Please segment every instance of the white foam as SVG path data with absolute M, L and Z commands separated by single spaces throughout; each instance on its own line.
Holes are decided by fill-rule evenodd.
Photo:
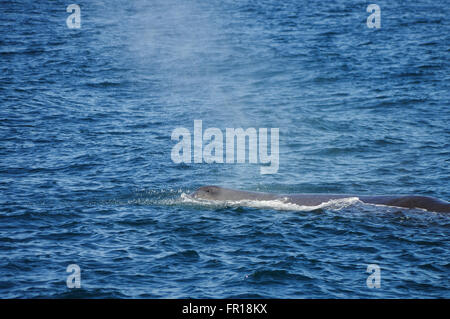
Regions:
M 298 205 L 298 204 L 288 202 L 288 198 L 273 200 L 249 200 L 229 201 L 211 200 L 199 199 L 192 197 L 188 194 L 182 193 L 180 197 L 182 203 L 198 205 L 217 208 L 226 207 L 249 207 L 267 209 L 295 211 L 310 211 L 324 208 L 334 210 L 339 210 L 358 203 L 362 203 L 358 197 L 351 197 L 331 200 L 315 206 Z

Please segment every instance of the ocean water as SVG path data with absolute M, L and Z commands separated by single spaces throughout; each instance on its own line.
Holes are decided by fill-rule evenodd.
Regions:
M 1 0 L 0 31 L 0 298 L 450 298 L 450 216 L 440 213 L 367 205 L 353 198 L 310 209 L 279 203 L 204 202 L 192 200 L 188 195 L 201 185 L 211 184 L 240 189 L 284 193 L 419 194 L 450 200 L 450 67 L 450 26 L 447 0 L 377 1 L 381 9 L 381 29 L 369 29 L 366 24 L 368 1 L 234 0 L 75 1 L 81 8 L 81 29 L 69 29 L 66 23 L 68 1 Z M 279 168 L 276 174 L 261 175 L 261 164 L 174 163 L 170 154 L 176 142 L 170 139 L 173 130 L 182 126 L 193 132 L 194 120 L 202 120 L 203 128 L 279 128 Z M 81 270 L 81 287 L 69 289 L 66 284 L 69 264 L 77 264 Z M 373 264 L 380 266 L 380 288 L 367 287 L 367 266 Z

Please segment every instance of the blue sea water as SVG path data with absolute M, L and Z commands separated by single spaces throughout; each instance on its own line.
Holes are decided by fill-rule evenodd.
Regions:
M 224 204 L 201 204 L 185 196 L 204 184 L 277 193 L 419 194 L 450 200 L 450 76 L 450 26 L 447 0 L 375 1 L 381 7 L 381 29 L 369 29 L 366 24 L 368 1 L 230 0 L 77 1 L 81 9 L 81 29 L 69 29 L 66 24 L 68 1 L 1 0 L 0 25 L 0 298 L 450 298 L 450 216 L 438 213 L 367 205 L 359 203 L 308 210 Z M 280 128 L 279 172 L 261 176 L 259 164 L 175 164 L 171 158 L 171 132 L 180 126 L 193 130 L 194 120 L 202 120 L 204 128 Z M 66 267 L 76 263 L 81 269 L 81 288 L 68 289 Z M 366 284 L 368 264 L 379 264 L 381 288 L 369 288 Z

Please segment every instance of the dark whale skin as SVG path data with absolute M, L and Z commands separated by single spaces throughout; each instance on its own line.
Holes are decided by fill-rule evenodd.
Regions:
M 211 185 L 201 187 L 192 194 L 193 198 L 215 200 L 269 200 L 283 200 L 295 204 L 306 206 L 316 206 L 331 200 L 353 197 L 358 197 L 363 203 L 382 205 L 412 209 L 413 208 L 419 208 L 429 211 L 445 213 L 450 213 L 450 203 L 430 196 L 408 195 L 378 195 L 374 196 L 343 194 L 277 194 L 245 191 L 229 189 Z

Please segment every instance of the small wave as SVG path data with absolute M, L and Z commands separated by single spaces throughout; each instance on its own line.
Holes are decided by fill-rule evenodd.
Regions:
M 257 270 L 251 274 L 246 276 L 246 278 L 250 278 L 256 281 L 263 282 L 274 282 L 286 280 L 297 280 L 302 281 L 309 280 L 313 279 L 304 275 L 291 273 L 285 270 L 280 270 L 260 269 L 262 270 Z
M 179 262 L 194 262 L 199 260 L 200 256 L 198 252 L 194 250 L 186 250 L 182 251 L 170 254 L 160 258 L 166 260 L 168 259 L 171 260 L 175 260 Z
M 247 200 L 229 201 L 211 200 L 197 199 L 183 192 L 180 197 L 182 203 L 198 205 L 208 207 L 218 208 L 235 207 L 242 207 L 242 206 L 255 208 L 280 210 L 291 211 L 310 211 L 322 209 L 339 210 L 353 205 L 357 203 L 362 203 L 358 197 L 352 197 L 332 200 L 322 203 L 319 205 L 313 206 L 299 205 L 294 203 L 288 202 L 288 198 L 273 200 Z

